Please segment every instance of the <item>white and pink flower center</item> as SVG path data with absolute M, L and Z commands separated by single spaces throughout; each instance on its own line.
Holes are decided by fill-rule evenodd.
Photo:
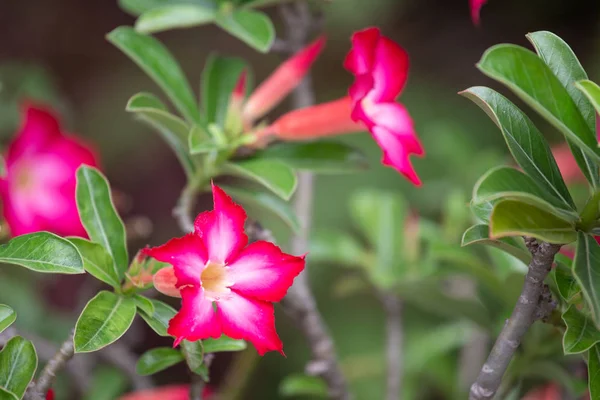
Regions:
M 213 301 L 218 301 L 228 297 L 231 291 L 229 287 L 235 283 L 228 277 L 228 267 L 222 264 L 208 261 L 201 274 L 200 280 L 206 297 Z

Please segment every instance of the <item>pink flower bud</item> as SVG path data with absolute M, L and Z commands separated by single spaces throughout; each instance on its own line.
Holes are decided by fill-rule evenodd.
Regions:
M 160 292 L 168 296 L 175 297 L 181 297 L 180 290 L 176 287 L 177 279 L 174 273 L 173 267 L 166 267 L 168 268 L 163 268 L 156 272 L 153 277 L 153 283 L 155 288 Z

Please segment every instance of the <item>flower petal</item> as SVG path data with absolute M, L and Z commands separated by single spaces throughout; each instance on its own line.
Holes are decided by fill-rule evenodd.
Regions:
M 255 347 L 260 356 L 269 351 L 277 351 L 284 355 L 283 350 L 283 345 L 277 334 L 275 327 L 274 309 L 271 303 L 244 297 L 232 290 L 229 298 L 217 303 L 217 311 L 221 325 L 224 334 L 235 339 L 242 339 L 250 341 Z
M 160 292 L 168 296 L 175 297 L 181 297 L 180 291 L 177 287 L 177 277 L 175 276 L 174 267 L 167 267 L 161 269 L 155 273 L 152 279 L 154 287 Z
M 420 187 L 421 183 L 409 159 L 409 154 L 405 146 L 405 139 L 397 134 L 383 127 L 376 126 L 371 129 L 374 138 L 382 149 L 384 154 L 382 159 L 382 163 L 392 167 L 401 173 L 415 185 Z
M 211 301 L 204 296 L 203 289 L 199 287 L 186 286 L 181 289 L 182 302 L 182 306 L 178 313 L 170 320 L 167 333 L 175 337 L 175 347 L 184 339 L 190 341 L 195 341 L 211 337 L 216 338 L 221 337 L 221 330 L 218 319 Z
M 382 103 L 378 104 L 374 104 L 364 112 L 374 125 L 382 127 L 396 134 L 402 141 L 407 152 L 420 156 L 424 153 L 423 148 L 417 137 L 412 120 L 407 110 L 403 105 L 396 103 Z
M 469 0 L 471 13 L 471 17 L 474 25 L 478 26 L 480 23 L 480 12 L 482 7 L 486 4 L 487 0 Z
M 193 233 L 190 233 L 180 238 L 175 238 L 170 240 L 165 244 L 161 246 L 143 249 L 144 253 L 160 261 L 172 264 L 174 268 L 174 272 L 177 279 L 177 286 L 180 287 L 187 285 L 191 285 L 200 286 L 200 277 L 208 259 L 206 250 L 200 237 Z
M 235 283 L 230 288 L 245 296 L 256 298 L 263 301 L 278 302 L 285 296 L 294 279 L 305 267 L 304 257 L 297 257 L 282 252 L 280 248 L 273 244 L 265 241 L 258 241 L 251 244 L 240 253 L 239 257 L 229 264 L 228 277 Z
M 371 27 L 354 33 L 351 39 L 352 44 L 352 48 L 344 61 L 344 66 L 347 70 L 356 75 L 370 73 L 373 68 L 375 61 L 375 48 L 381 36 L 379 28 Z
M 378 41 L 375 56 L 375 64 L 372 72 L 374 85 L 373 92 L 369 95 L 372 100 L 376 102 L 390 102 L 395 100 L 401 92 L 405 85 L 407 80 L 409 67 L 409 60 L 408 55 L 405 50 L 393 41 L 386 37 L 382 36 Z
M 9 146 L 7 156 L 7 163 L 11 163 L 13 159 L 21 156 L 26 153 L 34 153 L 43 149 L 57 139 L 61 139 L 61 133 L 59 123 L 56 117 L 47 109 L 27 103 L 24 103 L 22 107 L 22 123 L 21 128 L 16 138 Z
M 246 218 L 246 214 L 243 208 L 237 204 L 221 189 L 213 183 L 212 187 L 214 204 L 214 210 L 202 213 L 198 216 L 195 222 L 195 233 L 202 238 L 207 250 L 209 260 L 221 264 L 225 264 L 229 258 L 236 256 L 246 245 L 248 241 L 247 236 L 244 231 L 244 225 Z

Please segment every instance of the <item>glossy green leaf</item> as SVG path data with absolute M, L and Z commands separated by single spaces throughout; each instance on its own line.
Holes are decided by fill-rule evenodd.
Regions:
M 144 353 L 139 359 L 136 365 L 136 372 L 140 375 L 151 375 L 166 369 L 185 360 L 180 351 L 167 347 L 157 347 L 159 348 L 154 348 Z
M 2 304 L 0 304 L 0 333 L 1 333 L 13 323 L 16 319 L 17 315 L 15 311 L 10 307 L 6 305 Z
M 473 87 L 460 93 L 470 99 L 487 113 L 501 131 L 509 149 L 515 160 L 527 175 L 571 209 L 575 208 L 574 203 L 561 175 L 548 143 L 528 117 L 516 106 L 502 95 L 487 87 Z
M 588 387 L 590 396 L 590 400 L 600 400 L 600 379 L 597 378 L 600 376 L 600 345 L 596 345 L 588 351 Z
M 76 195 L 77 205 L 82 223 L 92 241 L 102 245 L 110 255 L 113 261 L 112 274 L 122 279 L 128 267 L 128 258 L 125 229 L 124 225 L 114 206 L 108 182 L 101 172 L 94 168 L 83 165 L 77 169 L 77 182 Z
M 83 353 L 97 351 L 109 345 L 119 339 L 129 328 L 132 323 L 136 313 L 136 306 L 135 301 L 131 298 L 119 296 L 113 293 L 105 291 L 101 291 L 87 303 L 76 324 L 74 339 L 75 353 Z
M 138 33 L 133 28 L 122 26 L 115 29 L 107 35 L 108 40 L 121 50 L 129 57 L 156 82 L 171 100 L 175 106 L 188 121 L 195 122 L 199 120 L 200 114 L 190 86 L 181 68 L 166 47 L 155 38 Z
M 270 48 L 275 38 L 275 30 L 273 24 L 268 16 L 264 13 L 252 10 L 242 9 L 227 13 L 218 14 L 215 23 L 227 32 L 241 40 L 250 46 L 261 52 L 266 53 Z
M 560 296 L 567 302 L 571 302 L 581 291 L 576 279 L 573 275 L 569 266 L 564 264 L 558 260 L 558 255 L 555 261 L 557 266 L 552 270 L 552 274 L 558 289 Z
M 115 269 L 112 257 L 103 246 L 97 243 L 91 242 L 85 239 L 77 237 L 70 237 L 69 241 L 75 245 L 81 254 L 83 261 L 83 268 L 90 274 L 101 281 L 110 285 L 115 289 L 120 288 L 120 277 L 117 270 Z
M 135 30 L 142 33 L 153 33 L 172 29 L 193 27 L 212 22 L 216 17 L 216 7 L 208 7 L 192 4 L 176 4 L 152 9 L 143 13 L 136 21 L 135 26 Z
M 119 7 L 125 11 L 135 16 L 138 16 L 148 11 L 158 8 L 162 8 L 166 6 L 177 5 L 185 5 L 192 4 L 206 8 L 210 7 L 214 7 L 214 0 L 118 0 Z
M 0 387 L 0 400 L 21 400 L 16 395 Z
M 368 169 L 368 162 L 364 154 L 350 146 L 342 143 L 331 141 L 319 141 L 304 143 L 283 142 L 269 146 L 265 149 L 258 152 L 257 157 L 279 160 L 296 169 L 301 170 L 309 170 L 316 173 L 327 174 L 353 173 Z
M 491 216 L 490 229 L 490 236 L 495 239 L 510 236 L 530 236 L 540 240 L 558 244 L 563 244 L 575 241 L 577 237 L 574 224 L 535 206 L 515 200 L 504 200 L 497 203 L 494 208 Z
M 506 237 L 508 238 L 492 239 L 489 236 L 489 226 L 484 224 L 478 224 L 469 228 L 464 232 L 461 243 L 462 246 L 466 246 L 477 243 L 484 244 L 496 247 L 508 253 L 522 261 L 523 263 L 528 264 L 531 259 L 531 254 L 514 238 Z
M 82 258 L 76 247 L 67 240 L 49 232 L 35 232 L 37 233 L 28 234 L 15 237 L 7 243 L 0 246 L 0 262 L 22 266 L 26 268 L 37 272 L 46 273 L 79 274 L 84 272 Z
M 578 232 L 576 253 L 574 258 L 573 267 L 573 275 L 578 282 L 591 313 L 592 317 L 595 322 L 597 327 L 600 327 L 600 246 L 596 241 L 593 236 L 582 232 Z
M 152 315 L 147 314 L 142 311 L 139 314 L 154 331 L 160 336 L 166 337 L 170 336 L 167 332 L 169 321 L 176 315 L 176 310 L 167 304 L 161 301 L 153 299 L 149 299 L 154 307 L 154 311 Z
M 334 263 L 349 267 L 363 266 L 367 258 L 366 252 L 362 245 L 350 233 L 340 231 L 329 230 L 325 231 L 318 231 L 311 236 L 309 250 L 311 262 L 319 262 Z
M 594 325 L 593 321 L 577 310 L 575 305 L 572 305 L 563 313 L 562 318 L 567 326 L 563 336 L 563 347 L 565 355 L 582 353 L 588 350 L 597 343 L 600 342 L 600 332 Z
M 293 169 L 285 164 L 278 161 L 258 158 L 253 158 L 227 163 L 225 166 L 225 171 L 233 175 L 253 180 L 261 184 L 283 199 L 289 200 L 295 191 L 297 184 L 297 178 Z
M 229 337 L 225 335 L 223 335 L 217 339 L 209 338 L 202 341 L 202 342 L 205 353 L 226 352 L 232 352 L 245 350 L 247 347 L 247 343 L 243 340 L 234 339 Z
M 248 212 L 252 206 L 258 207 L 262 210 L 268 211 L 274 214 L 293 230 L 296 231 L 299 229 L 299 222 L 293 209 L 289 202 L 287 202 L 278 197 L 266 192 L 254 189 L 221 185 L 224 190 L 237 201 L 243 204 Z
M 173 151 L 181 164 L 188 178 L 194 176 L 195 170 L 194 162 L 189 154 L 188 145 L 188 135 L 190 128 L 187 123 L 178 117 L 170 113 L 162 102 L 152 94 L 146 93 L 138 93 L 129 99 L 126 107 L 126 111 L 131 112 L 141 121 L 148 125 L 158 132 Z
M 182 351 L 183 355 L 188 366 L 190 370 L 199 375 L 203 375 L 204 357 L 204 351 L 202 341 L 190 342 L 184 339 L 181 343 Z
M 550 69 L 558 79 L 574 102 L 577 108 L 586 122 L 590 131 L 595 133 L 595 113 L 591 104 L 580 91 L 578 91 L 574 84 L 577 81 L 587 79 L 587 75 L 581 64 L 572 50 L 559 36 L 547 31 L 540 31 L 526 35 L 534 47 L 538 55 Z M 591 158 L 575 145 L 569 141 L 570 147 L 578 164 L 592 185 L 597 186 L 600 182 L 599 170 Z
M 592 110 L 592 114 L 594 117 L 594 111 L 600 113 L 600 87 L 595 83 L 589 80 L 583 80 L 575 83 L 575 85 L 580 92 L 587 97 L 593 106 Z
M 583 151 L 595 163 L 600 163 L 600 157 L 594 132 L 590 128 L 571 97 L 563 85 L 548 66 L 534 53 L 521 47 L 512 45 L 497 45 L 486 51 L 478 65 L 479 69 L 490 77 L 508 86 L 513 92 L 550 122 L 566 136 L 570 142 Z M 592 183 L 598 184 L 598 173 L 594 166 L 583 171 Z M 585 165 L 585 160 L 577 159 L 580 166 Z M 591 169 L 595 176 L 589 176 Z
M 150 299 L 138 294 L 133 295 L 134 300 L 137 308 L 147 315 L 153 315 L 155 312 L 155 308 L 153 303 Z
M 223 128 L 225 124 L 231 96 L 242 72 L 247 68 L 247 64 L 241 59 L 232 57 L 222 57 L 213 54 L 207 59 L 202 76 L 202 84 L 201 88 L 202 96 L 202 102 L 208 123 L 215 123 Z
M 37 369 L 38 358 L 33 344 L 29 341 L 19 336 L 15 336 L 9 340 L 0 352 L 0 387 L 13 394 L 18 398 L 22 398 Z
M 312 398 L 328 398 L 327 384 L 319 377 L 300 374 L 293 374 L 284 378 L 279 387 L 279 395 L 284 397 L 301 396 L 309 396 Z
M 470 206 L 471 211 L 476 218 L 478 222 L 489 224 L 490 217 L 493 209 L 493 204 L 490 202 L 485 202 L 487 203 L 475 204 L 471 203 Z
M 478 204 L 505 199 L 510 199 L 529 204 L 570 221 L 575 222 L 579 220 L 579 216 L 576 211 L 569 210 L 567 205 L 542 188 L 538 186 L 533 179 L 521 172 L 513 168 L 507 167 L 496 167 L 485 173 L 476 183 L 473 192 L 473 202 Z

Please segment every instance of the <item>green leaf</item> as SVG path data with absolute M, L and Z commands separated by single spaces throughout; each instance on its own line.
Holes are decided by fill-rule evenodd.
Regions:
M 203 375 L 204 373 L 203 369 L 204 363 L 204 354 L 203 343 L 199 340 L 194 342 L 190 342 L 186 340 L 182 340 L 181 344 L 183 355 L 190 370 L 199 375 Z
M 182 115 L 190 122 L 198 122 L 200 115 L 192 90 L 181 68 L 166 47 L 155 38 L 141 34 L 129 27 L 122 26 L 115 29 L 107 35 L 107 39 L 127 55 L 158 84 Z
M 595 111 L 600 113 L 600 87 L 595 83 L 589 80 L 582 80 L 574 84 L 580 92 L 584 94 L 589 100 L 593 106 L 592 113 Z
M 153 315 L 155 311 L 155 308 L 153 303 L 150 299 L 138 294 L 134 294 L 133 296 L 137 309 L 148 315 Z
M 528 117 L 516 106 L 503 96 L 488 87 L 473 87 L 460 93 L 470 99 L 488 114 L 501 131 L 509 149 L 515 160 L 525 173 L 541 186 L 551 193 L 565 205 L 571 209 L 575 209 L 574 203 L 561 175 L 548 143 Z
M 590 103 L 585 97 L 574 85 L 574 82 L 587 79 L 587 75 L 581 64 L 572 50 L 561 38 L 550 32 L 546 31 L 540 31 L 526 35 L 534 47 L 538 55 L 550 69 L 558 79 L 574 102 L 577 108 L 586 122 L 590 131 L 593 133 L 596 125 L 594 109 Z M 587 156 L 574 143 L 568 142 L 578 164 L 592 185 L 597 186 L 600 182 L 600 178 L 598 168 L 593 162 L 591 158 Z
M 512 91 L 564 134 L 569 141 L 583 151 L 583 153 L 596 163 L 600 162 L 595 135 L 575 104 L 569 93 L 550 68 L 534 53 L 521 47 L 512 45 L 497 45 L 486 51 L 478 65 L 479 69 L 485 74 L 509 87 Z M 590 182 L 596 185 L 598 181 L 598 173 L 595 166 L 583 170 Z M 585 166 L 586 161 L 579 157 L 578 162 L 580 167 Z M 592 170 L 593 176 L 589 175 Z
M 241 9 L 230 13 L 226 13 L 218 14 L 215 23 L 220 27 L 232 35 L 259 51 L 265 53 L 270 49 L 275 38 L 275 30 L 273 24 L 268 16 L 264 13 L 252 10 Z
M 572 242 L 576 240 L 577 236 L 574 225 L 570 222 L 563 219 L 544 210 L 520 201 L 510 200 L 502 200 L 496 204 L 491 215 L 490 232 L 490 236 L 495 239 L 508 236 L 530 236 L 540 240 L 558 244 L 563 244 Z
M 13 323 L 16 319 L 17 315 L 15 311 L 10 307 L 6 305 L 2 304 L 0 304 L 0 333 L 1 333 Z
M 188 135 L 190 128 L 187 123 L 178 117 L 170 113 L 162 102 L 152 94 L 146 93 L 138 93 L 129 99 L 126 107 L 126 111 L 134 113 L 138 119 L 151 127 L 159 133 L 175 154 L 182 166 L 189 180 L 195 173 L 195 167 L 192 159 L 189 154 L 188 145 Z
M 299 222 L 289 202 L 287 202 L 278 197 L 266 192 L 248 188 L 236 187 L 222 185 L 221 187 L 231 196 L 245 206 L 256 206 L 263 210 L 268 211 L 274 214 L 293 230 L 296 231 L 299 229 Z
M 131 298 L 119 296 L 107 291 L 101 291 L 92 299 L 87 304 L 76 323 L 74 339 L 75 353 L 83 353 L 97 351 L 109 345 L 119 339 L 129 328 L 132 323 L 136 313 L 136 306 L 135 301 Z
M 91 386 L 86 392 L 83 400 L 111 400 L 118 399 L 122 393 L 126 390 L 129 384 L 127 377 L 120 370 L 113 367 L 101 366 L 95 366 Z
M 209 128 L 203 125 L 196 125 L 190 130 L 188 138 L 189 148 L 189 152 L 193 155 L 200 154 L 204 154 L 218 151 L 230 147 L 226 144 L 216 143 L 210 135 Z
M 242 351 L 246 349 L 248 344 L 243 340 L 239 340 L 231 338 L 225 335 L 223 335 L 217 339 L 210 338 L 202 341 L 203 347 L 205 353 L 226 352 Z
M 311 262 L 319 262 L 334 263 L 349 267 L 364 266 L 367 256 L 364 248 L 352 235 L 346 232 L 331 230 L 325 231 L 318 231 L 311 236 L 309 250 Z
M 94 168 L 83 165 L 77 169 L 77 182 L 76 195 L 77 205 L 82 223 L 92 241 L 103 246 L 113 259 L 112 274 L 122 280 L 128 267 L 128 257 L 126 243 L 125 227 L 114 206 L 108 182 L 101 172 Z
M 557 266 L 552 271 L 553 276 L 557 286 L 560 296 L 567 302 L 571 302 L 581 291 L 576 279 L 572 274 L 570 268 L 559 261 L 557 256 L 556 262 Z
M 319 377 L 300 374 L 293 374 L 284 378 L 279 387 L 279 395 L 284 397 L 301 396 L 306 396 L 322 398 L 328 398 L 327 384 Z
M 20 400 L 16 395 L 0 387 L 0 400 Z
M 579 215 L 551 194 L 537 185 L 533 179 L 521 172 L 513 168 L 507 167 L 496 167 L 485 173 L 478 181 L 475 185 L 473 192 L 473 202 L 479 204 L 489 202 L 493 203 L 498 200 L 507 199 L 515 200 L 532 205 L 564 219 L 574 222 L 579 221 Z
M 138 16 L 153 9 L 174 5 L 182 5 L 193 4 L 197 6 L 201 6 L 206 8 L 210 7 L 214 7 L 214 0 L 118 0 L 119 7 L 134 16 Z
M 269 146 L 265 149 L 258 152 L 256 156 L 262 158 L 273 159 L 281 161 L 295 169 L 302 170 L 309 170 L 316 173 L 327 174 L 352 173 L 362 171 L 368 168 L 368 162 L 364 154 L 348 145 L 342 143 L 331 141 L 320 141 L 316 142 L 300 143 L 285 142 L 279 143 Z
M 230 98 L 238 81 L 240 76 L 247 67 L 247 65 L 242 59 L 231 57 L 222 57 L 213 54 L 207 59 L 202 76 L 202 102 L 208 123 L 215 123 L 220 127 L 224 128 L 229 106 Z
M 293 169 L 285 164 L 278 161 L 258 158 L 249 159 L 232 162 L 225 164 L 225 171 L 230 174 L 241 177 L 248 178 L 261 184 L 283 199 L 289 200 L 295 191 L 297 184 L 297 178 Z
M 590 397 L 590 400 L 600 400 L 600 379 L 597 378 L 600 376 L 600 345 L 596 345 L 588 351 L 588 385 Z
M 120 289 L 120 277 L 114 266 L 112 257 L 102 245 L 77 237 L 70 237 L 69 241 L 75 245 L 81 254 L 83 261 L 83 268 L 90 274 L 101 281 L 107 283 L 116 289 Z
M 489 245 L 500 249 L 508 253 L 522 261 L 523 263 L 528 264 L 531 259 L 531 254 L 518 243 L 517 239 L 508 237 L 507 238 L 493 239 L 489 238 L 489 226 L 484 224 L 478 224 L 469 228 L 464 232 L 461 243 L 461 246 L 466 246 L 478 243 Z
M 167 304 L 158 300 L 149 299 L 154 306 L 154 310 L 153 315 L 147 314 L 142 311 L 139 314 L 154 331 L 160 336 L 166 337 L 170 336 L 167 332 L 169 321 L 176 315 L 176 310 Z
M 213 21 L 216 17 L 216 9 L 192 4 L 175 4 L 152 9 L 143 13 L 136 21 L 135 26 L 135 30 L 142 33 L 151 33 L 180 28 L 187 28 L 209 23 Z
M 13 394 L 18 398 L 22 398 L 37 369 L 38 358 L 33 344 L 29 341 L 19 336 L 15 336 L 9 340 L 0 352 L 0 387 Z
M 600 246 L 596 241 L 593 236 L 582 232 L 578 232 L 577 242 L 577 246 L 573 264 L 573 274 L 581 289 L 597 327 L 600 327 Z
M 600 332 L 594 325 L 593 321 L 577 310 L 575 305 L 570 305 L 568 309 L 562 314 L 562 319 L 564 320 L 566 327 L 563 337 L 563 349 L 565 355 L 582 353 L 588 350 L 597 343 L 600 342 Z
M 67 240 L 49 232 L 35 232 L 37 233 L 28 234 L 15 237 L 5 244 L 0 246 L 0 262 L 22 266 L 26 268 L 37 272 L 46 273 L 79 274 L 84 272 L 81 256 L 75 246 Z
M 146 375 L 151 375 L 166 369 L 185 360 L 180 351 L 167 347 L 158 347 L 150 350 L 144 353 L 139 359 L 136 365 L 136 370 L 137 374 L 145 376 Z

